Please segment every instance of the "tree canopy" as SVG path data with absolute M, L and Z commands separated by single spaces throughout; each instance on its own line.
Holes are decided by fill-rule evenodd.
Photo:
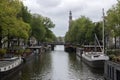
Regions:
M 81 16 L 81 17 L 73 21 L 72 22 L 68 32 L 66 34 L 65 38 L 66 42 L 70 42 L 74 43 L 85 44 L 93 43 L 94 41 L 94 35 L 97 34 L 101 40 L 101 35 L 99 35 L 103 33 L 99 33 L 94 30 L 99 30 L 97 31 L 102 32 L 100 30 L 100 26 L 95 24 L 96 23 L 94 23 L 88 18 L 84 16 Z
M 55 25 L 53 23 L 50 18 L 44 17 L 38 14 L 31 14 L 29 10 L 28 10 L 26 6 L 23 5 L 22 1 L 18 0 L 0 0 L 0 48 L 1 48 L 3 43 L 6 42 L 4 39 L 5 38 L 8 40 L 6 41 L 11 41 L 9 40 L 13 38 L 17 38 L 21 39 L 20 38 L 25 40 L 28 41 L 28 40 L 31 36 L 36 38 L 38 41 L 42 41 L 43 43 L 43 40 L 50 41 L 50 39 L 53 40 L 53 35 L 55 38 L 55 36 L 50 29 L 53 28 L 54 28 Z

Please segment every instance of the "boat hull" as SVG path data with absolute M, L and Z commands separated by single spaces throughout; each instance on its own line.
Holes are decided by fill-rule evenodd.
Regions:
M 20 65 L 10 70 L 4 72 L 0 72 L 0 79 L 3 80 L 4 80 L 4 78 L 8 77 L 15 73 L 16 72 L 21 69 L 22 64 L 20 64 Z
M 83 61 L 88 65 L 93 68 L 104 68 L 104 64 L 105 60 L 87 60 L 86 58 L 82 57 L 82 61 Z
M 11 61 L 7 61 L 7 62 L 11 62 L 9 65 L 5 66 L 6 67 L 0 68 L 1 71 L 0 72 L 0 80 L 3 80 L 7 78 L 5 77 L 8 77 L 15 73 L 16 72 L 21 69 L 22 65 L 22 61 L 23 63 L 22 59 L 17 59 L 14 61 L 13 59 L 12 63 Z M 5 70 L 3 71 L 2 72 L 3 69 L 4 68 Z M 8 69 L 8 70 L 7 71 L 6 69 L 7 69 Z M 8 68 L 10 68 L 10 69 L 7 68 L 10 67 Z M 4 65 L 4 62 L 3 63 Z M 12 66 L 13 67 L 11 67 L 11 66 Z

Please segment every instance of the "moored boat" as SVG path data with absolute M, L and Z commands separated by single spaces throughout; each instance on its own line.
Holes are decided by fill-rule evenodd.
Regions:
M 16 70 L 17 70 L 17 68 L 22 64 L 22 60 L 21 57 L 14 57 L 10 58 L 5 58 L 0 60 L 0 78 L 6 76 L 10 74 Z
M 76 48 L 76 55 L 80 57 L 82 57 L 83 52 L 83 48 L 78 48 L 80 47 Z
M 105 55 L 103 51 L 99 51 L 99 49 L 97 46 L 97 51 L 92 50 L 94 49 L 94 45 L 91 46 L 91 45 L 83 47 L 85 48 L 82 55 L 82 60 L 90 66 L 94 68 L 104 68 L 104 62 L 107 60 L 109 60 L 109 58 L 106 54 Z M 87 50 L 86 51 L 86 49 L 87 49 Z
M 105 27 L 104 23 L 105 19 L 104 21 L 104 8 L 103 11 L 103 26 L 102 30 L 103 28 L 102 33 L 102 38 L 103 36 L 102 41 L 102 47 L 98 39 L 96 33 L 95 36 L 95 45 L 90 46 L 92 45 L 90 45 L 84 46 L 84 50 L 82 56 L 83 61 L 85 62 L 90 66 L 96 68 L 104 68 L 104 62 L 107 60 L 109 60 L 109 58 L 105 53 L 105 32 L 104 25 Z
M 76 52 L 76 47 L 71 44 L 67 44 L 65 45 L 64 46 L 64 50 L 67 52 L 71 52 L 69 53 L 73 52 Z

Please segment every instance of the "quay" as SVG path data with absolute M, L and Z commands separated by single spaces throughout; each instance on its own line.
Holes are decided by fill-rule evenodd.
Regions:
M 103 67 L 104 69 L 104 76 L 105 80 L 120 80 L 120 62 L 115 62 L 108 60 L 104 61 Z M 76 55 L 80 57 L 82 61 L 82 59 L 83 49 L 78 47 L 76 51 Z M 84 60 L 83 59 L 83 61 L 84 61 Z
M 32 50 L 32 52 L 36 53 L 41 54 L 41 53 L 43 49 L 43 47 L 41 46 L 31 46 L 27 48 Z
M 27 48 L 31 50 L 31 53 L 30 54 L 26 56 L 26 55 L 22 57 L 24 62 L 31 60 L 32 57 L 36 55 L 41 55 L 41 54 L 46 52 L 47 51 L 51 51 L 51 46 L 49 45 L 45 45 L 47 46 L 31 46 Z
M 106 80 L 120 80 L 120 63 L 118 63 L 110 61 L 106 61 L 104 67 L 104 76 Z

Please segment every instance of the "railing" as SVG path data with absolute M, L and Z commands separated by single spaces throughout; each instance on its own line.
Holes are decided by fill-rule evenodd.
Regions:
M 116 63 L 111 61 L 106 61 L 105 63 L 104 72 L 104 76 L 106 80 L 120 80 L 120 63 Z

